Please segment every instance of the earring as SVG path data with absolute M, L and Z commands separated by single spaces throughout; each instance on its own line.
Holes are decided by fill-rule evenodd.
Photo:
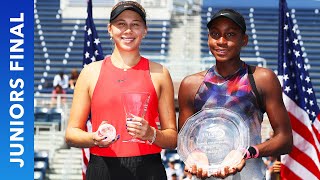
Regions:
M 111 35 L 110 38 L 111 42 L 113 38 L 112 37 Z

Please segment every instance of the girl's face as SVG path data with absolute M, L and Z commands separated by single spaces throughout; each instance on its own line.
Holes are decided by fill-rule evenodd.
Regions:
M 146 34 L 147 32 L 147 28 L 143 20 L 139 14 L 131 10 L 125 10 L 115 19 L 110 23 L 108 27 L 108 31 L 110 35 L 113 38 L 116 48 L 123 51 L 139 51 L 139 47 L 141 42 L 143 38 Z
M 60 86 L 56 86 L 55 89 L 57 94 L 61 94 L 62 92 L 62 87 Z
M 211 26 L 209 30 L 208 39 L 208 43 L 211 53 L 213 54 L 217 61 L 239 60 L 240 58 L 240 52 L 242 47 L 247 45 L 248 41 L 248 36 L 245 34 L 243 32 L 238 25 L 231 20 L 227 18 L 221 17 L 214 21 Z

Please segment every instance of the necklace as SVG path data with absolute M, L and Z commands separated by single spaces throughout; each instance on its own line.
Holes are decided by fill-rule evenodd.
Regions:
M 116 61 L 115 60 L 111 58 L 111 62 L 112 66 L 116 69 L 115 74 L 115 80 L 117 83 L 121 83 L 121 84 L 125 82 L 127 78 L 127 70 L 129 69 L 125 68 L 125 64 L 122 62 L 121 64 Z
M 124 71 L 121 71 L 121 74 L 117 80 L 118 83 L 124 83 L 127 79 L 127 73 L 128 73 L 126 68 L 122 69 Z
M 112 58 L 111 61 L 114 67 L 116 67 L 119 71 L 119 75 L 116 79 L 116 82 L 123 84 L 125 81 L 126 83 L 127 78 L 128 70 L 132 68 L 133 67 L 131 67 L 127 65 L 123 62 L 121 64 L 116 61 L 112 61 Z M 139 59 L 141 58 L 140 56 Z

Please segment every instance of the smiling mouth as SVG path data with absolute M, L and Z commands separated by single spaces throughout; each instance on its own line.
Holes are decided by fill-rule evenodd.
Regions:
M 134 41 L 136 39 L 134 38 L 128 38 L 122 37 L 121 39 L 124 41 L 129 43 L 130 42 Z
M 214 50 L 218 53 L 217 54 L 224 55 L 228 52 L 227 51 L 226 49 L 223 50 L 219 49 Z

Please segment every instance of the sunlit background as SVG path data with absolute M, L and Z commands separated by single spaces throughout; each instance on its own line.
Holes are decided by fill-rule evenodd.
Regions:
M 87 5 L 86 0 L 34 0 L 34 58 L 35 128 L 34 136 L 35 164 L 35 179 L 64 180 L 69 179 L 82 180 L 81 149 L 67 147 L 64 141 L 64 134 L 69 114 L 73 93 L 73 88 L 65 88 L 66 94 L 58 96 L 53 102 L 52 98 L 53 82 L 54 75 L 63 72 L 69 76 L 73 69 L 81 71 L 82 67 L 84 34 L 84 28 Z M 222 8 L 233 8 L 242 13 L 246 20 L 249 43 L 242 51 L 241 58 L 249 64 L 270 68 L 277 74 L 278 32 L 278 0 L 230 0 L 226 1 L 210 0 L 139 0 L 147 12 L 148 33 L 141 45 L 141 54 L 151 60 L 162 64 L 168 68 L 174 81 L 175 95 L 176 99 L 180 82 L 185 76 L 208 68 L 214 64 L 215 60 L 207 48 L 207 31 L 206 24 L 216 10 Z M 320 11 L 320 0 L 287 0 L 297 32 L 299 40 L 316 95 L 319 105 L 320 101 Z M 93 17 L 103 49 L 104 55 L 112 54 L 113 45 L 107 32 L 107 26 L 110 10 L 117 0 L 93 0 Z M 184 167 L 175 151 L 164 150 L 162 156 L 163 162 L 167 168 L 169 160 L 175 162 L 176 169 Z M 264 117 L 262 134 L 263 140 L 267 139 L 271 130 L 267 117 Z

